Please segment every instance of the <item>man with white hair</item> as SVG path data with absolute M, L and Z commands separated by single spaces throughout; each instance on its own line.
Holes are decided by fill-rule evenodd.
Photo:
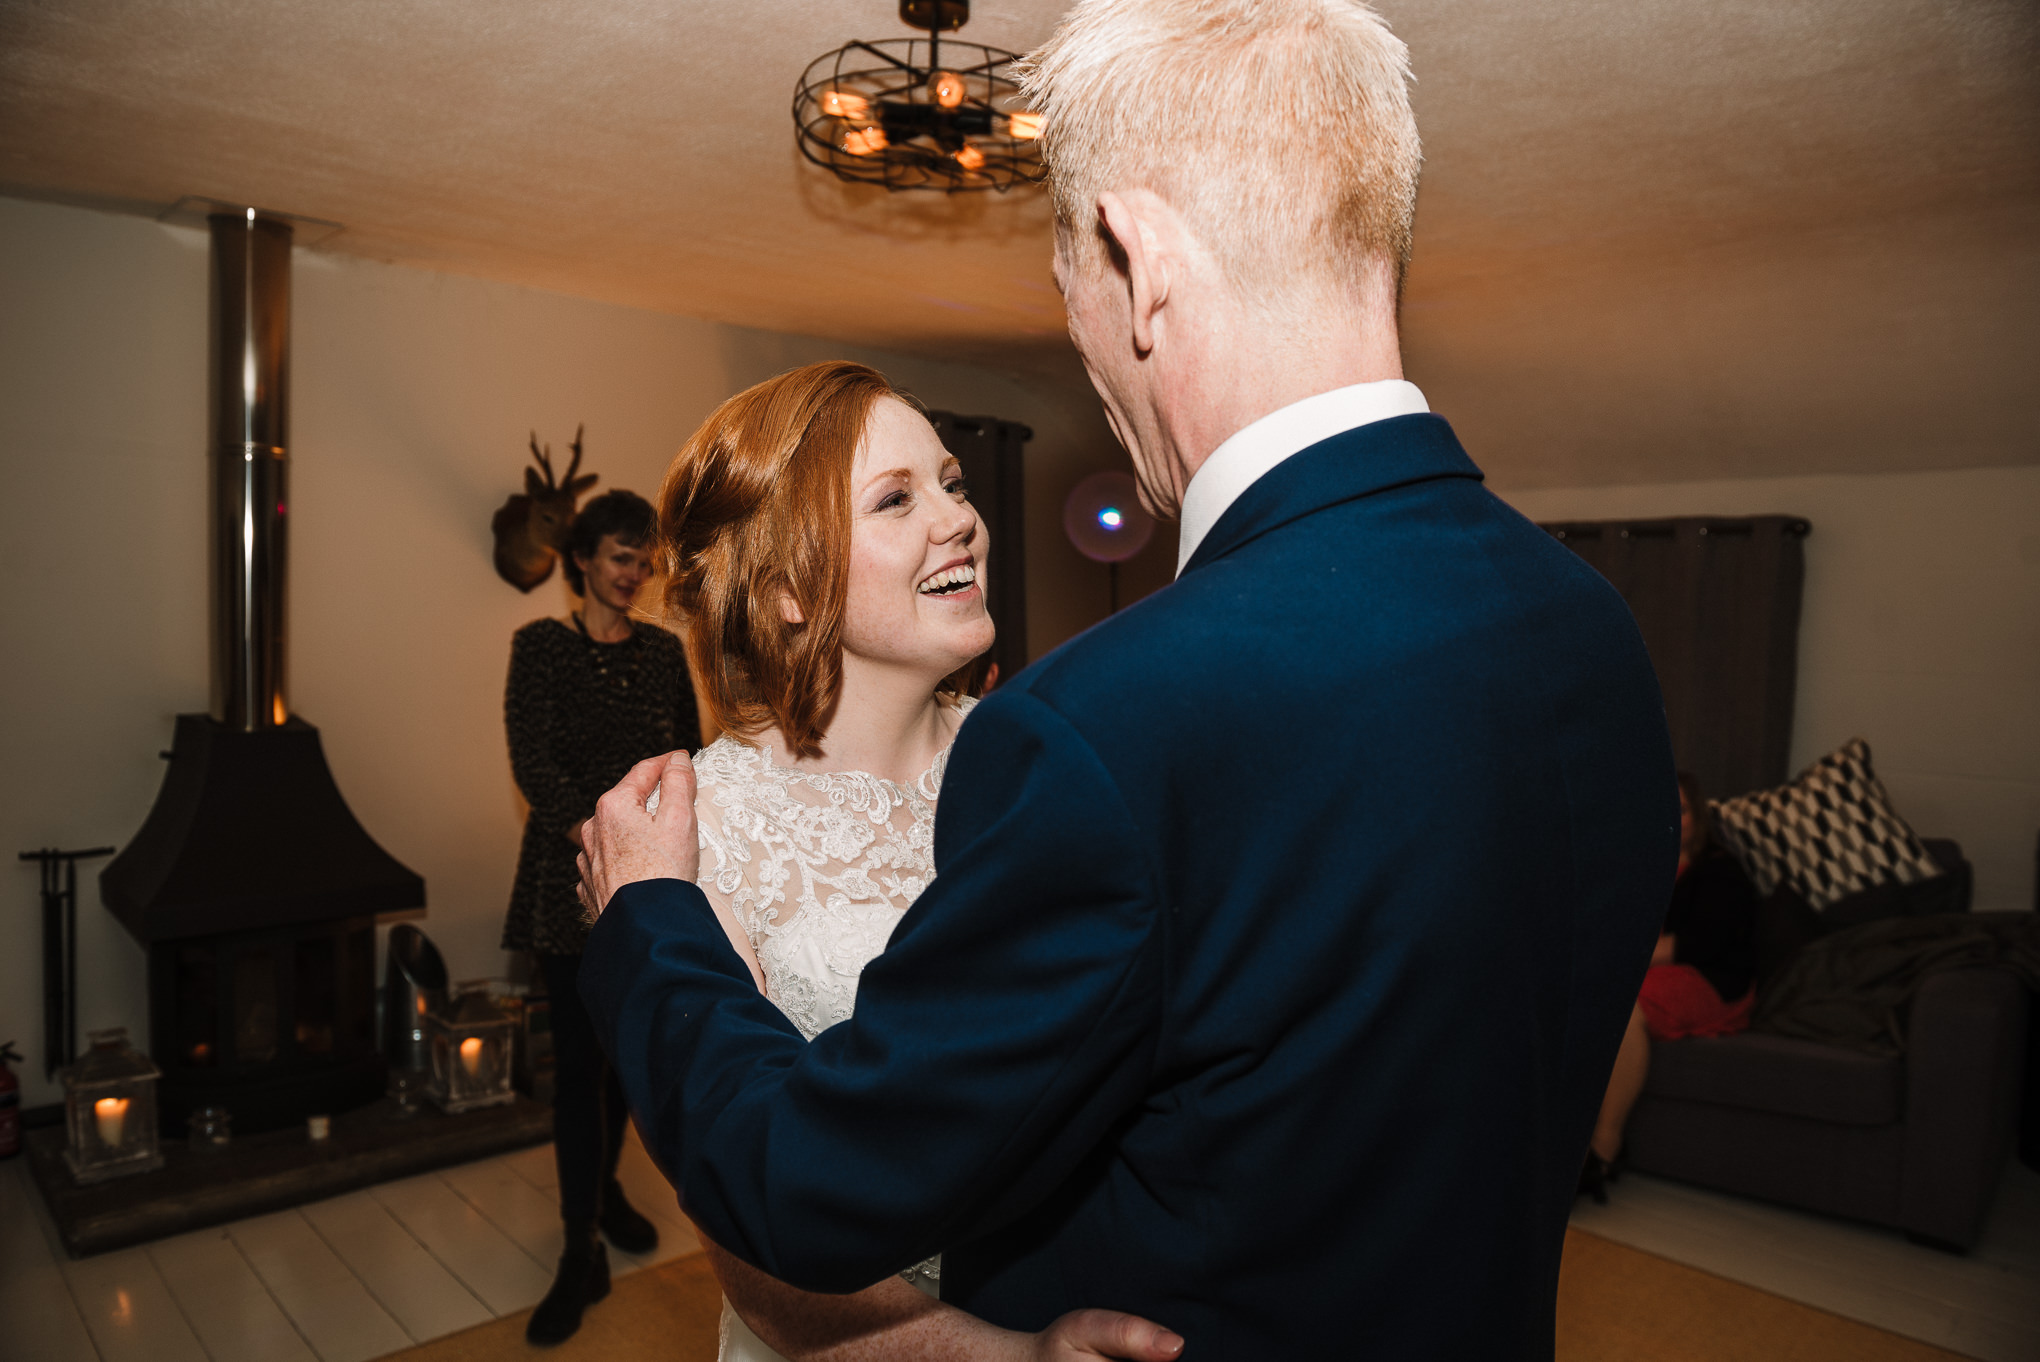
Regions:
M 852 1291 L 941 1249 L 944 1299 L 1005 1327 L 1031 1330 L 1084 1305 L 1132 1312 L 1177 1330 L 1190 1358 L 1550 1357 L 1563 1229 L 1595 1112 L 1666 904 L 1677 855 L 1678 806 L 1661 701 L 1635 624 L 1608 584 L 1482 488 L 1479 471 L 1402 372 L 1396 324 L 1420 162 L 1403 44 L 1354 0 L 1081 0 L 1027 67 L 1057 206 L 1055 267 L 1076 344 L 1153 510 L 1182 518 L 1179 580 L 1011 677 L 962 727 L 941 796 L 936 878 L 862 977 L 855 1015 L 804 1047 L 761 997 L 698 892 L 687 765 L 646 763 L 609 797 L 585 832 L 590 898 L 606 906 L 583 963 L 584 989 L 653 1148 L 707 1237 L 768 1274 L 810 1291 Z

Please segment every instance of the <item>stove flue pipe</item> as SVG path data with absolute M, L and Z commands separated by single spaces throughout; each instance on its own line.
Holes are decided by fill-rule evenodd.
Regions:
M 284 694 L 290 273 L 293 226 L 249 209 L 209 216 L 212 252 L 211 382 L 213 716 L 232 729 L 251 732 L 282 726 L 289 716 Z

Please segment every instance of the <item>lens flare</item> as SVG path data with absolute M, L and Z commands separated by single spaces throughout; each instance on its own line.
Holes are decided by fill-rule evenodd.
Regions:
M 1099 511 L 1097 517 L 1099 524 L 1106 529 L 1115 531 L 1121 528 L 1124 522 L 1124 515 L 1118 508 L 1108 506 Z

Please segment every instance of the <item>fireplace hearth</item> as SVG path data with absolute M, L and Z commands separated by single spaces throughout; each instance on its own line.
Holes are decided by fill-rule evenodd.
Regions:
M 352 814 L 329 771 L 317 729 L 290 713 L 284 692 L 290 222 L 249 209 L 212 215 L 212 712 L 179 716 L 163 787 L 143 827 L 100 876 L 104 903 L 149 950 L 150 1054 L 162 1072 L 159 1094 L 165 1136 L 182 1136 L 190 1112 L 211 1105 L 229 1110 L 236 1136 L 301 1124 L 309 1115 L 341 1113 L 375 1100 L 384 1090 L 387 1066 L 375 1047 L 375 915 L 424 906 L 424 882 L 380 847 Z

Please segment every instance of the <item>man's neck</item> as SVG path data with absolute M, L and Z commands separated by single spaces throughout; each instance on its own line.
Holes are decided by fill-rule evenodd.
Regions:
M 1313 327 L 1309 338 L 1271 322 L 1228 328 L 1195 363 L 1176 366 L 1166 381 L 1158 414 L 1168 465 L 1175 473 L 1174 508 L 1180 508 L 1183 492 L 1210 455 L 1234 434 L 1266 416 L 1303 399 L 1351 385 L 1404 378 L 1398 338 L 1392 310 L 1370 314 L 1356 307 L 1351 315 Z

